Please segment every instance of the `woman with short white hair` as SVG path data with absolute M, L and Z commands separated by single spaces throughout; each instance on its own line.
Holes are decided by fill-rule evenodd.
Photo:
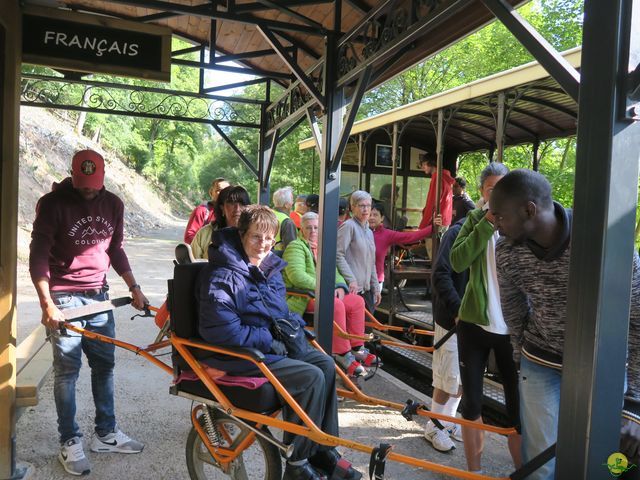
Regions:
M 373 234 L 369 227 L 368 220 L 370 216 L 372 207 L 372 197 L 368 192 L 358 190 L 351 193 L 350 202 L 352 217 L 344 222 L 339 228 L 337 238 L 337 257 L 336 261 L 338 269 L 348 283 L 350 293 L 362 295 L 369 310 L 373 311 L 380 302 L 381 298 L 375 263 L 375 246 Z
M 316 275 L 318 228 L 318 215 L 314 212 L 307 212 L 301 218 L 301 236 L 290 243 L 284 251 L 283 258 L 287 263 L 283 275 L 287 288 L 316 291 Z M 365 321 L 365 302 L 360 296 L 349 293 L 347 284 L 341 274 L 336 270 L 334 305 L 334 322 L 344 331 L 351 334 L 360 336 L 364 335 Z M 346 370 L 349 376 L 356 377 L 366 374 L 362 364 L 371 365 L 377 363 L 377 357 L 367 352 L 367 356 L 361 355 L 361 359 L 356 359 L 355 352 L 359 352 L 364 349 L 362 340 L 351 340 L 342 338 L 334 334 L 332 344 L 332 351 L 337 363 Z M 287 302 L 290 310 L 301 315 L 307 312 L 313 312 L 315 300 L 297 295 L 287 295 Z
M 285 209 L 290 210 L 293 205 L 293 189 L 290 185 L 279 189 L 274 192 L 273 197 L 273 204 L 276 209 Z

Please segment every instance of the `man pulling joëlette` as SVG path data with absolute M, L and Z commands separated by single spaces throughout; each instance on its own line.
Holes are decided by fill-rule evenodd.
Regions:
M 115 361 L 114 345 L 84 337 L 69 331 L 68 335 L 59 334 L 59 326 L 65 319 L 63 310 L 108 300 L 107 272 L 111 264 L 128 286 L 133 298 L 132 305 L 140 310 L 148 302 L 135 279 L 123 248 L 123 202 L 115 195 L 104 188 L 104 158 L 93 150 L 83 150 L 74 155 L 72 163 L 72 176 L 53 186 L 53 191 L 43 196 L 36 205 L 36 216 L 33 226 L 29 263 L 31 277 L 38 295 L 42 311 L 42 322 L 47 328 L 53 349 L 54 391 L 61 448 L 58 459 L 67 472 L 74 475 L 83 475 L 90 472 L 90 464 L 83 451 L 82 434 L 75 418 L 76 410 L 75 387 L 82 361 L 82 352 L 86 354 L 91 370 L 92 391 L 96 410 L 94 436 L 91 443 L 91 451 L 98 452 L 139 453 L 145 445 L 128 437 L 118 428 L 115 417 L 113 373 Z M 112 337 L 116 336 L 113 312 L 109 311 L 75 319 L 86 330 Z

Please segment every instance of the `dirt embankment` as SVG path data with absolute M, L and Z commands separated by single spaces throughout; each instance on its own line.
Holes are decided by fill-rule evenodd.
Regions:
M 28 255 L 28 247 L 36 202 L 42 195 L 50 191 L 53 182 L 57 182 L 69 175 L 71 159 L 75 151 L 86 148 L 94 149 L 102 154 L 106 161 L 106 188 L 119 196 L 125 204 L 125 235 L 130 238 L 147 236 L 152 231 L 165 228 L 174 228 L 185 224 L 190 206 L 177 198 L 170 198 L 146 179 L 128 167 L 112 152 L 106 151 L 98 144 L 85 137 L 76 134 L 72 123 L 64 119 L 64 113 L 59 116 L 41 108 L 23 107 L 21 111 L 20 144 L 20 164 L 19 179 L 20 185 L 18 227 L 18 255 L 20 259 L 26 259 Z

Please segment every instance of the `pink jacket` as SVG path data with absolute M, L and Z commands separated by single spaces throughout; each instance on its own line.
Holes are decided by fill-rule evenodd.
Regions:
M 375 259 L 378 282 L 384 281 L 384 260 L 390 246 L 400 244 L 408 244 L 415 243 L 432 234 L 432 225 L 420 230 L 407 232 L 401 232 L 385 228 L 383 225 L 378 226 L 373 232 L 376 251 Z
M 184 242 L 190 245 L 199 229 L 215 220 L 214 210 L 212 202 L 206 202 L 196 207 L 192 212 L 188 220 L 184 235 Z

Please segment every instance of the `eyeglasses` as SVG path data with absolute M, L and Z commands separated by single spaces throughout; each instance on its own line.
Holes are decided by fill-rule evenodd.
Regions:
M 272 244 L 275 242 L 275 238 L 273 236 L 267 235 L 254 234 L 249 236 L 249 239 L 251 243 L 256 244 Z
M 355 205 L 360 209 L 363 210 L 367 209 L 371 209 L 372 207 L 372 205 L 370 204 L 359 204 Z

